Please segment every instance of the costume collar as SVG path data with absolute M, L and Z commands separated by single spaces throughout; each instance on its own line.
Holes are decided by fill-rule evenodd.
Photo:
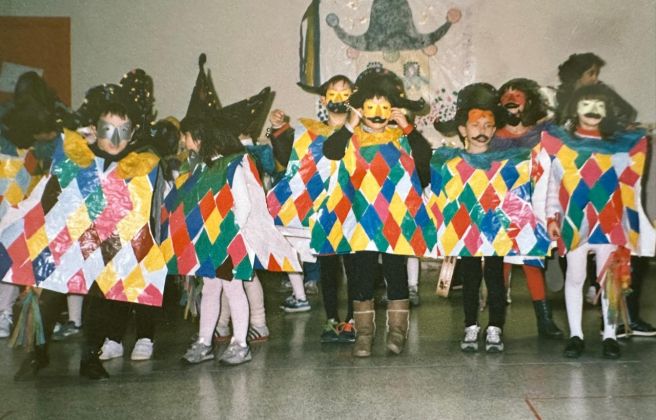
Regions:
M 360 125 L 354 129 L 354 136 L 357 137 L 359 146 L 363 147 L 375 145 L 379 145 L 393 142 L 399 145 L 399 139 L 404 135 L 402 130 L 399 128 L 386 127 L 385 131 L 381 133 L 372 133 L 365 131 Z

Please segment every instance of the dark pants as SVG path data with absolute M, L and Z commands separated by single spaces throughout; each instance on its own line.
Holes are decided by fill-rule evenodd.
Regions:
M 60 315 L 67 307 L 67 294 L 56 292 L 42 288 L 39 299 L 39 303 L 46 344 L 50 341 L 55 325 L 58 320 Z
M 106 337 L 117 342 L 122 342 L 132 311 L 135 310 L 136 333 L 137 339 L 144 338 L 154 339 L 155 325 L 160 315 L 161 308 L 157 307 L 110 300 L 100 296 L 95 283 L 87 297 L 84 329 L 87 345 L 93 351 L 101 348 Z
M 352 303 L 354 292 L 354 280 L 353 255 L 327 255 L 318 257 L 321 268 L 321 274 L 322 296 L 327 318 L 339 321 L 338 310 L 338 284 L 342 275 L 342 261 L 344 266 L 347 283 L 347 295 L 348 301 L 346 322 L 353 318 L 353 307 Z
M 501 328 L 503 328 L 505 320 L 506 299 L 503 275 L 503 257 L 485 257 L 485 263 L 483 268 L 481 257 L 464 257 L 458 262 L 461 266 L 461 273 L 463 280 L 463 301 L 465 317 L 465 327 L 478 324 L 479 304 L 479 292 L 482 279 L 484 278 L 488 291 L 489 325 Z
M 374 283 L 377 264 L 380 253 L 371 251 L 361 251 L 351 255 L 355 276 L 353 287 L 353 299 L 359 301 L 364 301 L 373 299 L 374 295 Z M 408 299 L 409 294 L 407 280 L 406 258 L 405 256 L 382 253 L 382 258 L 383 274 L 387 282 L 387 295 L 389 300 L 393 300 Z

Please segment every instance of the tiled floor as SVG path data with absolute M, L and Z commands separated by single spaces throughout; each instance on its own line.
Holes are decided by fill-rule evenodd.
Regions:
M 656 338 L 622 340 L 622 358 L 618 361 L 602 360 L 598 308 L 585 307 L 584 322 L 587 349 L 583 357 L 575 361 L 561 357 L 564 341 L 540 340 L 536 336 L 533 308 L 520 270 L 516 269 L 505 332 L 506 351 L 501 355 L 463 354 L 459 349 L 463 319 L 460 292 L 454 292 L 448 300 L 434 295 L 437 272 L 433 269 L 422 271 L 421 306 L 412 312 L 408 346 L 400 356 L 388 356 L 384 350 L 385 311 L 379 308 L 376 321 L 378 329 L 373 356 L 367 359 L 352 359 L 349 344 L 320 344 L 319 337 L 325 317 L 319 297 L 311 296 L 313 310 L 307 314 L 284 314 L 277 308 L 288 292 L 280 291 L 280 276 L 264 275 L 268 322 L 273 337 L 267 342 L 253 346 L 253 362 L 238 367 L 224 367 L 213 361 L 190 367 L 182 366 L 179 360 L 196 328 L 191 322 L 179 320 L 159 328 L 154 360 L 145 362 L 129 362 L 129 350 L 135 338 L 129 334 L 125 359 L 106 362 L 106 367 L 112 376 L 109 381 L 93 382 L 77 377 L 81 339 L 52 344 L 51 363 L 35 382 L 15 383 L 11 377 L 24 356 L 22 351 L 0 345 L 0 419 L 99 419 L 266 418 L 314 419 L 386 418 L 487 419 L 652 419 L 656 410 Z M 650 267 L 643 297 L 643 318 L 656 324 L 656 266 Z M 551 293 L 556 322 L 565 329 L 566 319 L 562 292 Z M 480 321 L 485 326 L 486 316 L 484 312 Z

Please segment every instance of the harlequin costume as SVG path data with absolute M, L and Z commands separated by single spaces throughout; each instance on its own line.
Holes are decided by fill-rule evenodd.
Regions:
M 654 256 L 655 231 L 644 212 L 641 201 L 641 184 L 647 150 L 647 140 L 641 131 L 620 132 L 604 140 L 599 132 L 589 132 L 579 129 L 572 135 L 562 129 L 555 127 L 543 132 L 542 143 L 544 150 L 552 159 L 547 207 L 547 215 L 561 227 L 558 242 L 559 252 L 567 256 L 566 297 L 571 340 L 581 340 L 580 350 L 566 353 L 567 357 L 578 357 L 582 349 L 583 333 L 581 327 L 581 287 L 584 280 L 588 251 L 596 252 L 597 276 L 604 275 L 606 266 L 618 250 L 625 248 L 640 256 Z M 602 288 L 601 297 L 604 320 L 604 340 L 614 340 L 617 320 L 617 299 L 612 298 L 622 291 L 617 281 L 606 283 Z M 619 357 L 619 350 L 607 352 L 604 346 L 604 356 L 614 358 Z
M 433 245 L 430 241 L 435 238 L 434 227 L 430 221 L 421 197 L 422 188 L 428 183 L 427 171 L 417 171 L 415 159 L 429 160 L 430 147 L 424 137 L 410 124 L 404 130 L 387 126 L 391 113 L 384 118 L 377 107 L 376 116 L 364 116 L 384 122 L 380 132 L 369 132 L 365 120 L 357 127 L 345 126 L 328 138 L 323 147 L 325 156 L 334 160 L 340 159 L 339 167 L 331 177 L 328 194 L 311 221 L 312 247 L 317 254 L 334 254 L 353 253 L 355 272 L 354 316 L 357 336 L 353 354 L 358 357 L 369 357 L 373 338 L 374 309 L 373 304 L 373 273 L 381 254 L 384 275 L 387 281 L 388 307 L 388 333 L 387 348 L 397 354 L 402 351 L 407 333 L 409 312 L 408 289 L 405 256 L 422 256 Z M 405 100 L 402 82 L 396 75 L 382 68 L 371 68 L 361 74 L 356 82 L 356 91 L 350 99 L 352 105 L 359 108 L 369 99 L 382 96 L 375 91 L 385 92 L 387 104 L 395 107 L 419 110 L 424 102 Z
M 261 204 L 258 196 L 251 197 L 251 214 L 248 218 L 248 224 L 237 224 L 234 207 L 236 195 L 247 191 L 234 191 L 235 176 L 247 177 L 262 188 L 253 159 L 241 154 L 219 158 L 210 169 L 202 164 L 182 186 L 173 190 L 166 198 L 162 217 L 164 237 L 162 247 L 170 272 L 183 275 L 195 275 L 228 279 L 250 280 L 254 269 L 263 269 L 273 271 L 300 271 L 295 253 L 287 244 L 274 227 L 264 205 L 264 192 Z
M 317 281 L 315 270 L 320 272 L 322 296 L 328 322 L 321 341 L 338 341 L 349 335 L 341 332 L 345 328 L 350 329 L 351 325 L 341 324 L 337 308 L 338 290 L 338 281 L 341 276 L 342 262 L 346 273 L 348 307 L 345 321 L 353 319 L 352 290 L 353 269 L 350 255 L 323 255 L 316 257 L 310 247 L 310 236 L 309 221 L 320 203 L 325 199 L 331 174 L 337 169 L 337 163 L 326 158 L 323 154 L 323 143 L 337 128 L 316 120 L 300 119 L 294 129 L 288 123 L 275 130 L 270 130 L 270 136 L 277 161 L 287 166 L 283 176 L 267 195 L 267 203 L 278 228 L 299 252 L 304 266 L 305 281 Z M 318 89 L 310 90 L 314 93 L 321 94 L 329 87 L 325 84 Z
M 540 87 L 535 81 L 523 78 L 511 79 L 499 88 L 499 104 L 506 109 L 506 125 L 496 130 L 490 144 L 491 151 L 523 147 L 535 148 L 540 142 L 541 133 L 552 123 L 544 120 L 548 114 L 546 105 L 539 91 Z M 510 257 L 505 259 L 504 268 L 504 276 L 510 292 L 511 263 L 521 264 L 534 307 L 539 335 L 552 338 L 560 338 L 563 334 L 553 320 L 550 305 L 546 295 L 545 278 L 545 264 L 543 258 L 524 258 Z M 548 177 L 537 176 L 534 181 L 537 189 L 542 191 L 541 196 L 545 199 Z M 543 207 L 544 202 L 538 207 L 544 222 Z

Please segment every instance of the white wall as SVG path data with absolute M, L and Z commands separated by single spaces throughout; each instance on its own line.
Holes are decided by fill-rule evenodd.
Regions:
M 4 15 L 27 16 L 71 16 L 72 44 L 72 104 L 77 107 L 89 87 L 105 82 L 117 82 L 126 71 L 140 66 L 154 77 L 159 116 L 183 116 L 197 73 L 197 56 L 206 51 L 220 100 L 225 105 L 256 93 L 268 84 L 278 93 L 273 106 L 285 109 L 291 116 L 312 116 L 314 108 L 313 98 L 296 87 L 298 63 L 299 22 L 311 0 L 0 0 L 0 13 Z M 557 65 L 565 60 L 571 53 L 593 51 L 607 61 L 600 77 L 637 108 L 640 121 L 656 122 L 656 0 L 472 0 L 473 9 L 462 18 L 474 20 L 473 44 L 477 63 L 478 80 L 498 85 L 511 78 L 521 76 L 532 78 L 543 84 L 557 85 Z M 651 193 L 649 204 L 652 217 L 656 217 L 656 194 Z M 652 185 L 656 176 L 656 166 L 650 178 Z
M 312 112 L 313 98 L 295 86 L 298 75 L 298 36 L 300 19 L 310 0 L 31 0 L 0 0 L 0 11 L 3 15 L 70 16 L 72 31 L 72 94 L 74 107 L 80 103 L 87 88 L 103 82 L 117 82 L 126 70 L 140 66 L 154 76 L 157 102 L 161 116 L 184 113 L 195 80 L 197 55 L 206 51 L 219 97 L 224 105 L 257 92 L 268 84 L 278 93 L 275 105 L 285 108 L 293 115 L 306 115 Z M 474 19 L 474 45 L 479 79 L 498 85 L 511 77 L 526 76 L 545 84 L 557 84 L 557 65 L 574 52 L 594 51 L 608 61 L 601 77 L 638 109 L 642 120 L 656 122 L 656 0 L 633 0 L 629 2 L 613 0 L 474 0 L 472 14 L 464 17 Z

